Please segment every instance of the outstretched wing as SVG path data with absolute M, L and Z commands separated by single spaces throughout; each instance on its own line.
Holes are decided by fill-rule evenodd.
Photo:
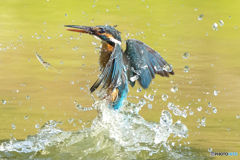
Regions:
M 103 71 L 97 80 L 90 89 L 90 91 L 91 93 L 95 91 L 102 83 L 103 85 L 101 89 L 106 88 L 111 88 L 113 89 L 118 86 L 121 81 L 121 74 L 123 69 L 122 52 L 121 48 L 119 44 L 115 44 L 115 47 L 108 62 L 103 70 Z
M 124 61 L 127 68 L 128 81 L 129 81 L 132 87 L 134 87 L 136 79 L 145 90 L 149 86 L 150 82 L 155 78 L 155 74 L 158 74 L 164 77 L 169 77 L 169 74 L 174 75 L 174 73 L 172 69 L 172 66 L 165 61 L 159 54 L 159 53 L 154 50 L 142 42 L 134 39 L 128 39 L 126 42 L 126 49 L 123 55 Z

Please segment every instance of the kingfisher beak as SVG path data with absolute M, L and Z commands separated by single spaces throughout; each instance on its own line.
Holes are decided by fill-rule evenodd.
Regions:
M 64 27 L 69 27 L 69 28 L 65 30 L 77 32 L 84 33 L 88 34 L 93 35 L 94 33 L 93 27 L 84 26 L 70 25 L 64 25 Z

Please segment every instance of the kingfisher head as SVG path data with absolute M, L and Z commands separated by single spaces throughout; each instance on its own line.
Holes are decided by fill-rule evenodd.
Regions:
M 102 40 L 102 41 L 107 43 L 113 46 L 117 43 L 120 45 L 121 45 L 121 39 L 120 32 L 114 28 L 117 26 L 115 26 L 101 25 L 90 27 L 92 26 L 87 26 L 69 25 L 65 25 L 65 27 L 70 27 L 66 30 L 77 32 L 84 33 L 92 35 L 96 38 Z

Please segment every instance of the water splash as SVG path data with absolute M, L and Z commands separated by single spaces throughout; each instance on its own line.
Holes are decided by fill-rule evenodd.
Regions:
M 173 124 L 172 115 L 167 110 L 163 110 L 159 122 L 153 122 L 147 121 L 142 117 L 138 113 L 146 103 L 145 99 L 140 99 L 138 104 L 134 104 L 126 101 L 124 103 L 125 107 L 121 107 L 119 111 L 116 111 L 108 108 L 108 104 L 105 100 L 101 101 L 97 101 L 93 104 L 93 108 L 97 110 L 98 116 L 94 119 L 92 121 L 91 127 L 82 129 L 78 131 L 64 131 L 56 125 L 64 123 L 51 120 L 45 123 L 39 130 L 37 134 L 28 136 L 24 141 L 18 141 L 12 137 L 9 142 L 3 142 L 0 146 L 0 157 L 12 157 L 19 156 L 23 158 L 44 158 L 51 157 L 64 159 L 64 157 L 68 159 L 85 159 L 89 158 L 112 159 L 135 159 L 142 156 L 139 154 L 146 154 L 145 157 L 151 158 L 162 155 L 162 152 L 169 152 L 169 154 L 175 157 L 181 155 L 179 154 L 171 152 L 172 149 L 168 143 L 168 137 L 172 134 L 176 137 L 184 138 L 188 137 L 188 130 L 186 126 L 179 121 Z

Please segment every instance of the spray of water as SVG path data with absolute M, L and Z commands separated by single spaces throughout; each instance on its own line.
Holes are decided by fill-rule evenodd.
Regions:
M 113 110 L 108 107 L 108 104 L 105 100 L 101 101 L 96 101 L 92 107 L 98 111 L 98 115 L 92 122 L 91 127 L 82 129 L 78 131 L 64 131 L 60 128 L 56 126 L 63 123 L 52 120 L 45 123 L 41 128 L 37 134 L 28 136 L 24 141 L 18 141 L 12 137 L 9 142 L 3 142 L 0 146 L 0 157 L 11 157 L 34 158 L 44 158 L 51 157 L 63 159 L 65 158 L 70 159 L 84 159 L 89 158 L 112 159 L 135 159 L 144 155 L 145 158 L 152 158 L 152 156 L 161 155 L 162 151 L 172 153 L 172 149 L 168 143 L 168 137 L 172 134 L 181 138 L 185 138 L 188 137 L 188 130 L 186 126 L 179 121 L 173 124 L 172 115 L 167 110 L 163 110 L 159 122 L 151 122 L 147 121 L 137 113 L 146 103 L 145 99 L 140 99 L 139 103 L 135 104 L 125 101 L 124 106 L 118 111 Z M 172 156 L 176 157 L 178 154 Z

